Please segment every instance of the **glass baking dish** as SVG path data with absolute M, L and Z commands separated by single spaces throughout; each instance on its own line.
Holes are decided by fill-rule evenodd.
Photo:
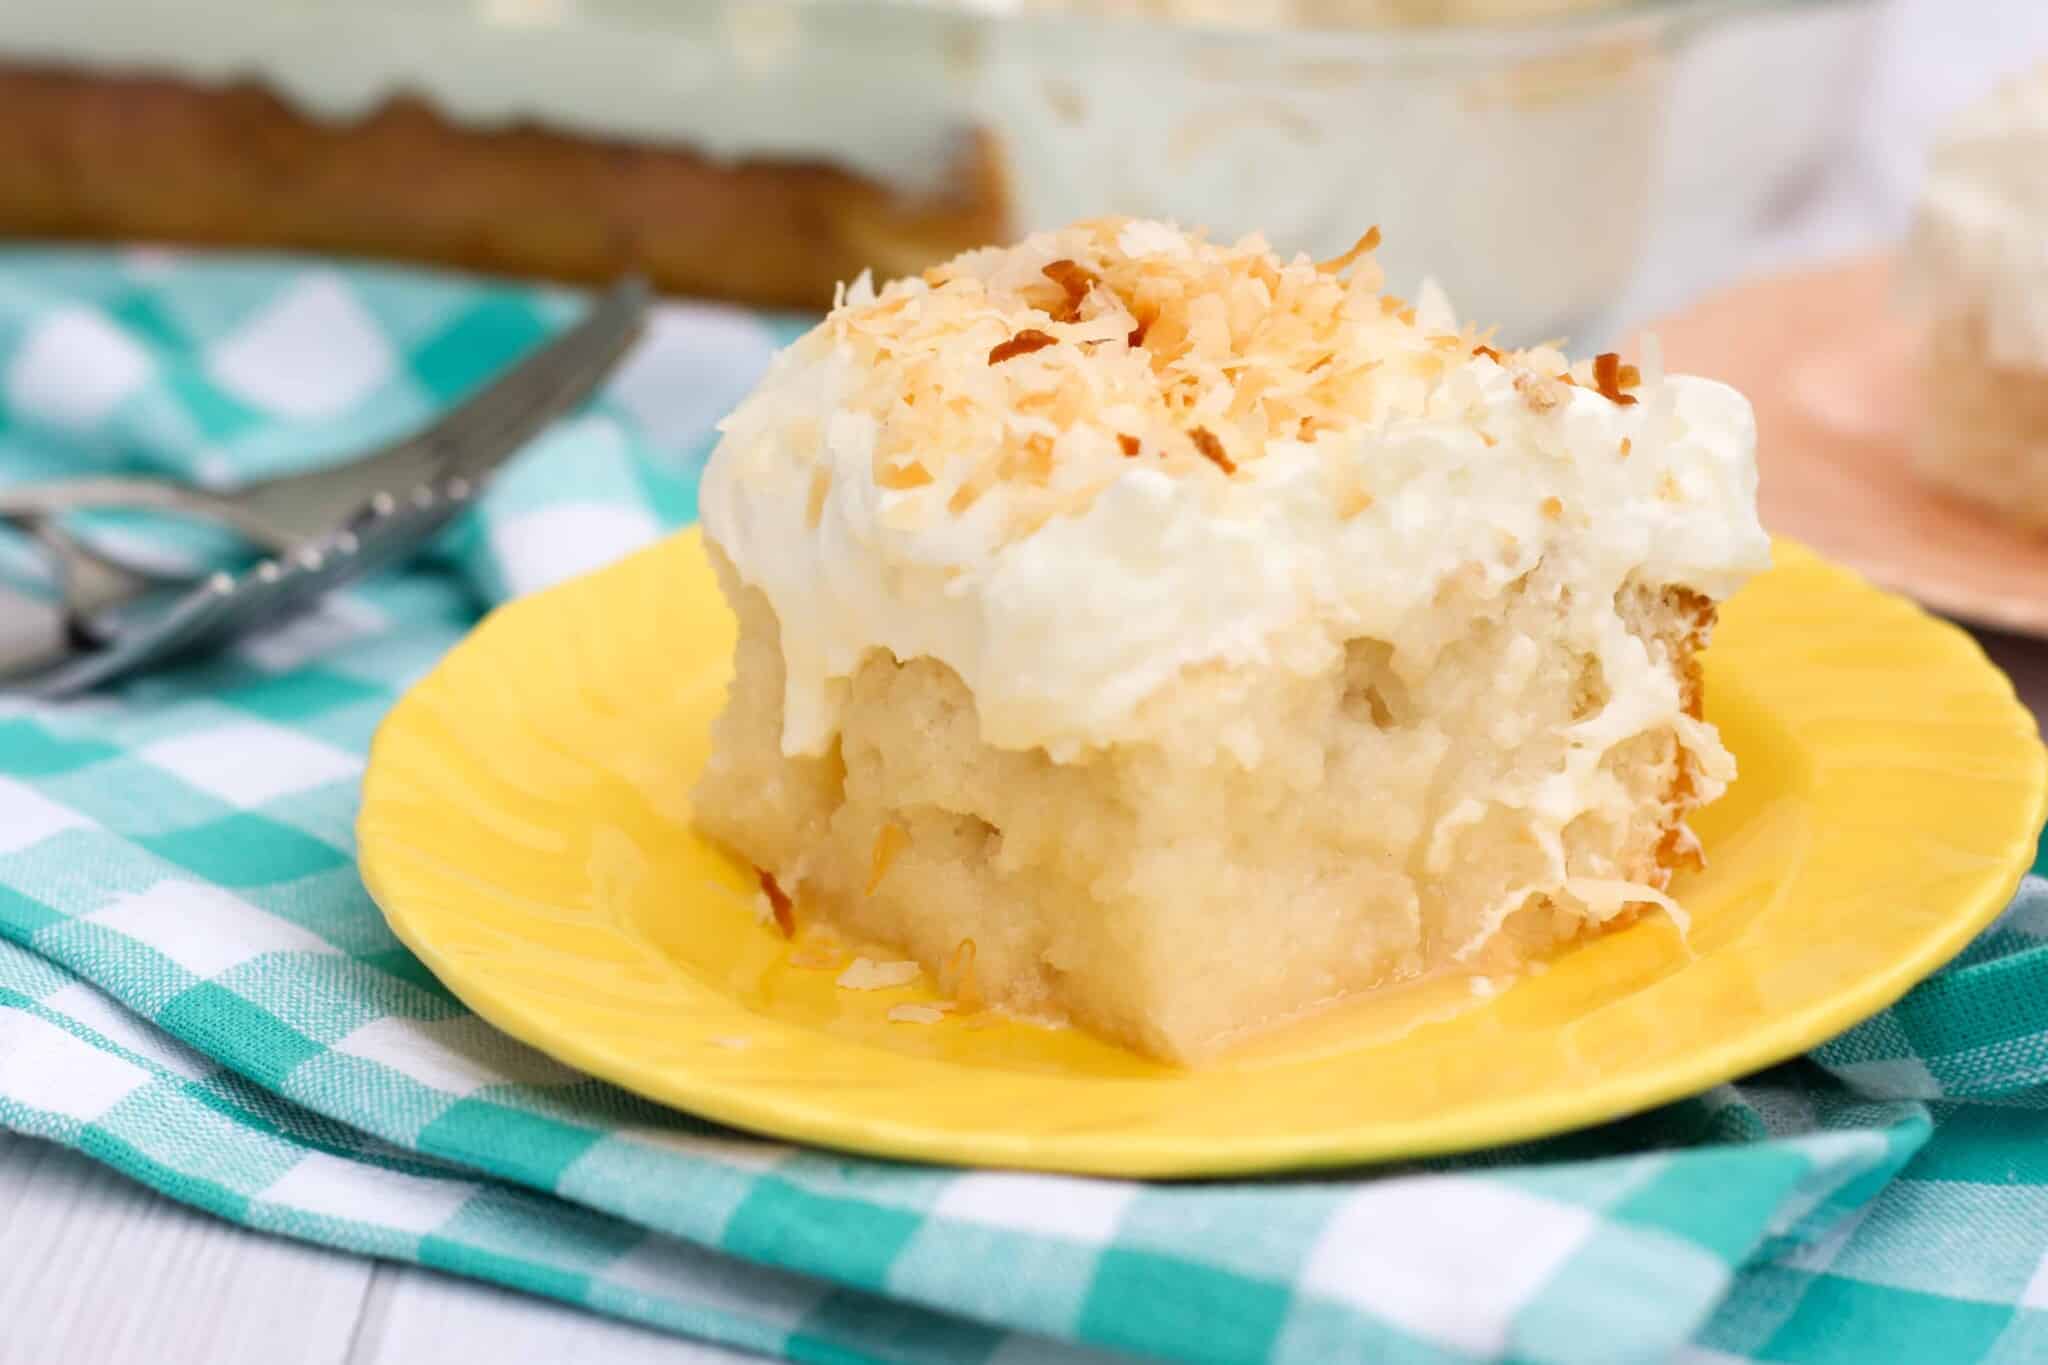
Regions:
M 207 164 L 186 143 L 164 143 L 164 156 L 196 159 L 180 186 L 237 177 L 253 211 L 307 190 L 302 147 L 346 159 L 351 149 L 318 129 L 364 126 L 409 97 L 454 128 L 374 207 L 391 219 L 439 213 L 466 235 L 422 253 L 486 267 L 597 276 L 659 256 L 769 251 L 792 283 L 777 299 L 818 302 L 857 261 L 900 272 L 984 238 L 1113 212 L 1167 218 L 1226 237 L 1262 230 L 1282 250 L 1334 256 L 1377 223 L 1392 287 L 1406 293 L 1434 275 L 1465 316 L 1498 321 L 1508 342 L 1598 333 L 1639 277 L 1681 257 L 1698 278 L 1822 166 L 1851 126 L 1879 12 L 1859 0 L 1641 0 L 1508 25 L 1303 27 L 1250 20 L 1305 0 L 1203 1 L 1238 22 L 1202 24 L 1105 15 L 1106 0 L 1017 9 L 1018 0 L 298 0 L 69 0 L 0 9 L 0 64 L 170 79 L 196 90 L 265 89 L 291 111 L 252 128 L 236 103 L 201 108 L 144 83 L 110 97 L 212 120 Z M 55 192 L 93 208 L 92 184 L 133 186 L 153 165 L 122 165 L 123 141 L 87 102 L 101 140 Z M 551 189 L 513 155 L 527 127 L 581 140 L 583 179 Z M 459 249 L 521 234 L 539 241 L 601 237 L 573 266 Z M 604 176 L 646 147 L 681 149 L 742 179 L 655 168 Z M 281 235 L 280 244 L 346 250 L 358 243 L 315 222 Z M 670 287 L 721 292 L 716 259 L 700 273 L 654 271 Z M 1388 0 L 1313 0 L 1322 24 Z M 371 232 L 358 249 L 405 251 L 405 232 Z M 920 218 L 917 206 L 949 199 L 973 211 Z M 724 225 L 700 249 L 688 216 Z M 124 218 L 109 213 L 91 231 L 123 236 Z M 75 141 L 61 114 L 45 141 Z M 495 154 L 493 175 L 461 174 Z M 251 241 L 219 227 L 203 240 Z M 181 220 L 157 201 L 150 222 Z M 333 212 L 363 216 L 346 196 Z
M 1020 225 L 1034 228 L 1106 211 L 1172 218 L 1226 237 L 1263 230 L 1279 248 L 1334 256 L 1376 222 L 1386 235 L 1380 258 L 1397 290 L 1435 276 L 1465 316 L 1499 322 L 1508 341 L 1602 332 L 1642 271 L 1679 268 L 1702 280 L 1843 148 L 1873 54 L 1878 6 L 1848 0 L 1643 0 L 1514 26 L 1297 30 L 1118 22 L 1038 12 L 989 21 L 966 97 L 972 117 L 1002 137 Z

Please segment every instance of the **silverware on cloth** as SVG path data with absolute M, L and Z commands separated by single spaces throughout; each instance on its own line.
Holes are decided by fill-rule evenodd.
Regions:
M 152 479 L 94 478 L 0 489 L 0 518 L 30 532 L 58 572 L 62 603 L 36 611 L 0 596 L 0 688 L 62 696 L 226 642 L 296 614 L 339 585 L 409 556 L 454 518 L 495 470 L 554 420 L 570 411 L 600 385 L 640 333 L 649 299 L 645 282 L 631 278 L 606 293 L 579 324 L 537 349 L 430 426 L 365 456 L 315 471 L 260 481 L 231 492 L 206 491 Z M 129 565 L 64 529 L 58 519 L 68 512 L 118 510 L 174 512 L 232 530 L 270 555 L 245 572 L 185 580 Z

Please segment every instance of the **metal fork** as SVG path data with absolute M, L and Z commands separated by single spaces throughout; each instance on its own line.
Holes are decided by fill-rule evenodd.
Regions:
M 575 327 L 521 359 L 501 376 L 430 426 L 357 459 L 311 471 L 256 481 L 230 492 L 210 491 L 162 479 L 105 477 L 0 489 L 0 518 L 46 519 L 77 511 L 116 509 L 174 512 L 232 529 L 262 549 L 281 553 L 334 528 L 337 520 L 380 493 L 408 490 L 439 476 L 463 472 L 456 466 L 465 458 L 487 460 L 498 451 L 519 446 L 595 387 L 638 333 L 649 298 L 646 282 L 632 277 L 607 292 Z
M 645 282 L 631 278 L 607 293 L 575 327 L 531 353 L 434 424 L 360 459 L 320 470 L 259 481 L 232 493 L 209 492 L 153 479 L 91 479 L 0 490 L 0 516 L 34 536 L 55 568 L 71 635 L 83 642 L 104 643 L 117 629 L 108 612 L 119 604 L 141 605 L 173 586 L 183 589 L 198 578 L 140 569 L 64 530 L 56 518 L 70 510 L 141 507 L 176 512 L 226 525 L 273 553 L 289 552 L 377 499 L 394 499 L 434 477 L 475 480 L 593 390 L 618 361 L 641 327 L 649 297 Z
M 291 617 L 338 587 L 408 557 L 448 524 L 472 497 L 472 485 L 463 478 L 423 485 L 387 508 L 366 510 L 351 526 L 308 541 L 290 555 L 265 560 L 241 574 L 216 573 L 198 588 L 92 650 L 65 653 L 6 680 L 9 689 L 52 699 L 75 694 L 115 678 L 209 648 Z
M 100 480 L 0 491 L 0 515 L 32 531 L 58 567 L 72 651 L 8 660 L 3 680 L 45 695 L 62 695 L 256 629 L 297 611 L 340 584 L 404 556 L 444 526 L 470 498 L 480 481 L 557 416 L 576 406 L 610 372 L 640 330 L 649 296 L 644 283 L 631 279 L 608 293 L 577 326 L 529 356 L 437 423 L 370 456 L 337 468 L 257 483 L 235 494 L 203 494 L 187 502 L 166 495 L 193 491 L 150 480 Z M 287 551 L 240 576 L 216 573 L 203 587 L 166 598 L 165 576 L 139 573 L 64 532 L 54 518 L 65 509 L 138 505 L 174 509 L 209 518 L 229 504 L 241 509 L 229 523 L 267 547 Z M 314 534 L 287 534 L 286 523 L 318 526 Z M 314 502 L 346 496 L 354 503 Z

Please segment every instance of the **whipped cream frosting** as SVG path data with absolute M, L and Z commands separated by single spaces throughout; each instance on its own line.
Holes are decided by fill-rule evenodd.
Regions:
M 876 293 L 861 280 L 823 324 L 782 353 L 756 392 L 728 418 L 702 484 L 705 531 L 778 612 L 787 670 L 784 752 L 816 755 L 831 745 L 848 681 L 870 650 L 943 661 L 973 690 L 986 742 L 1070 759 L 1085 750 L 1148 737 L 1145 700 L 1199 664 L 1323 670 L 1354 637 L 1389 641 L 1397 670 L 1418 674 L 1466 624 L 1437 608 L 1439 589 L 1458 575 L 1498 593 L 1542 563 L 1563 571 L 1574 604 L 1565 629 L 1602 660 L 1614 701 L 1578 728 L 1589 763 L 1619 740 L 1665 722 L 1725 770 L 1719 744 L 1688 731 L 1675 680 L 1622 625 L 1613 601 L 1625 584 L 1681 585 L 1720 600 L 1769 561 L 1755 512 L 1754 418 L 1742 395 L 1712 380 L 1647 373 L 1624 395 L 1609 356 L 1604 381 L 1548 350 L 1501 354 L 1456 322 L 1434 289 L 1413 306 L 1383 296 L 1369 255 L 1338 270 L 1274 259 L 1257 240 L 1221 248 L 1155 222 L 1108 220 L 978 253 Z
M 1981 320 L 1990 360 L 1998 364 L 2029 368 L 2048 366 L 2048 63 L 2010 79 L 1948 126 L 1933 146 L 1908 245 L 1902 257 L 1901 286 L 1904 302 L 1924 319 L 1960 318 Z

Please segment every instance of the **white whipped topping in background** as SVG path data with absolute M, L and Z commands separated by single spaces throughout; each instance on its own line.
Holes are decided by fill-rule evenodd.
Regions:
M 928 4 L 976 9 L 1001 14 L 1036 11 L 1096 13 L 1233 27 L 1279 27 L 1328 28 L 1523 22 L 1561 15 L 1624 7 L 1638 0 L 922 0 Z
M 1619 296 L 1636 270 L 1652 186 L 1667 71 L 1653 46 L 1639 38 L 1487 49 L 1487 56 L 1397 59 L 1293 30 L 1295 23 L 1330 21 L 1324 7 L 1291 0 L 1239 15 L 1235 31 L 1213 34 L 1170 25 L 1100 28 L 1088 12 L 1128 7 L 1077 3 L 1059 22 L 1002 21 L 1003 0 L 935 0 L 922 6 L 842 0 L 619 0 L 594 9 L 570 0 L 43 0 L 0 6 L 0 60 L 153 73 L 213 86 L 252 78 L 308 116 L 341 122 L 363 116 L 397 95 L 416 95 L 455 123 L 488 128 L 527 120 L 589 136 L 686 148 L 716 160 L 776 159 L 829 164 L 914 194 L 944 192 L 971 136 L 986 133 L 1001 147 L 1014 229 L 1042 229 L 1110 210 L 1205 225 L 1223 239 L 1262 229 L 1287 248 L 1333 256 L 1368 221 L 1399 229 L 1389 268 L 1404 282 L 1436 269 L 1518 342 L 1578 330 Z M 1463 0 L 1425 7 L 1439 21 L 1546 13 L 1582 0 Z M 1412 18 L 1413 4 L 1342 6 L 1358 24 Z M 1482 155 L 1487 173 L 1443 176 L 1445 163 Z M 1215 2 L 1185 16 L 1215 19 Z
M 1959 116 L 1934 143 L 1908 244 L 1901 256 L 1901 289 L 1906 305 L 1924 319 L 1971 318 L 1981 320 L 1992 362 L 2022 368 L 2048 367 L 2048 63 L 2011 79 Z
M 987 742 L 1070 757 L 1082 749 L 1145 738 L 1144 701 L 1187 667 L 1206 662 L 1319 670 L 1353 637 L 1391 642 L 1397 670 L 1414 676 L 1466 625 L 1436 608 L 1437 589 L 1454 573 L 1476 573 L 1499 591 L 1543 561 L 1563 570 L 1579 607 L 1567 628 L 1602 658 L 1617 703 L 1585 727 L 1598 749 L 1677 715 L 1677 685 L 1621 627 L 1611 604 L 1625 582 L 1687 586 L 1719 600 L 1768 563 L 1768 541 L 1757 520 L 1754 417 L 1742 395 L 1712 380 L 1646 375 L 1635 405 L 1621 406 L 1584 387 L 1557 386 L 1558 406 L 1536 412 L 1511 369 L 1483 356 L 1459 357 L 1422 410 L 1312 444 L 1278 439 L 1228 477 L 1209 467 L 1174 474 L 1143 460 L 1062 456 L 1053 481 L 1109 480 L 1084 510 L 1018 538 L 1003 533 L 1019 490 L 1000 483 L 959 516 L 944 513 L 953 482 L 886 490 L 873 477 L 878 421 L 848 404 L 865 376 L 823 326 L 782 354 L 757 392 L 730 417 L 701 487 L 705 530 L 777 610 L 788 669 L 784 752 L 822 753 L 836 733 L 846 682 L 871 650 L 944 661 L 972 689 Z M 1374 500 L 1347 519 L 1329 480 L 1350 468 Z M 1178 233 L 1137 223 L 1123 231 L 1122 249 L 1171 249 Z M 808 520 L 816 464 L 832 475 L 815 530 Z M 975 462 L 931 459 L 941 471 Z
M 333 120 L 360 118 L 396 95 L 417 95 L 453 122 L 488 127 L 528 120 L 593 136 L 683 146 L 714 159 L 770 157 L 825 162 L 913 191 L 940 189 L 970 126 L 961 118 L 962 80 L 972 68 L 959 35 L 967 22 L 883 6 L 760 0 L 685 0 L 681 3 L 606 4 L 594 12 L 571 0 L 28 0 L 0 7 L 0 59 L 166 75 L 210 85 L 253 79 L 311 117 Z

